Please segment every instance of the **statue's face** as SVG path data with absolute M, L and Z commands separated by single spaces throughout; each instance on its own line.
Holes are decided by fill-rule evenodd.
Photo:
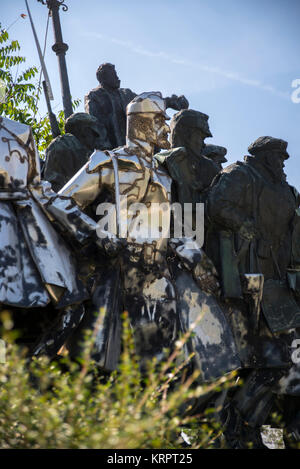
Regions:
M 283 154 L 281 150 L 272 150 L 270 151 L 262 152 L 256 155 L 263 163 L 267 167 L 269 171 L 277 181 L 281 181 L 286 179 L 286 175 L 284 171 L 285 163 L 285 154 Z
M 118 89 L 120 86 L 120 80 L 115 69 L 115 67 L 107 66 L 107 68 L 106 66 L 102 72 L 100 82 L 102 86 L 107 87 L 114 89 Z
M 281 180 L 286 178 L 286 176 L 284 172 L 285 162 L 285 157 L 283 153 L 279 150 L 274 150 L 268 159 L 269 160 L 268 162 L 271 167 L 273 172 L 278 179 Z
M 170 128 L 167 124 L 165 118 L 162 114 L 156 114 L 154 115 L 153 124 L 154 132 L 156 135 L 156 141 L 152 143 L 154 143 L 157 147 L 164 149 L 168 149 L 171 147 L 170 143 L 168 139 L 168 135 L 170 132 Z
M 198 128 L 194 128 L 192 132 L 190 133 L 190 137 L 188 142 L 186 142 L 186 147 L 187 147 L 196 155 L 200 157 L 201 156 L 204 145 L 204 137 L 202 131 Z
M 168 136 L 170 129 L 163 114 L 155 113 L 149 112 L 151 113 L 139 113 L 133 114 L 129 116 L 128 124 L 128 137 L 132 139 L 137 139 L 148 143 L 154 146 L 154 145 L 162 149 L 170 149 L 170 143 L 168 140 Z

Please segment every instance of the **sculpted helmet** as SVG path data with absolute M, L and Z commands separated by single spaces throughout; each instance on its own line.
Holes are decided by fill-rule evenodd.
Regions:
M 87 127 L 93 129 L 100 137 L 100 131 L 99 124 L 97 118 L 87 113 L 82 112 L 78 113 L 75 113 L 68 117 L 65 123 L 65 131 L 68 133 L 74 134 L 75 136 L 82 131 Z
M 167 121 L 171 119 L 166 113 L 166 105 L 165 101 L 162 96 L 161 92 L 144 92 L 133 99 L 128 105 L 126 110 L 127 116 L 132 114 L 145 113 L 158 113 L 163 115 Z
M 187 127 L 190 128 L 195 128 L 200 129 L 203 134 L 205 138 L 208 137 L 213 137 L 210 131 L 208 122 L 209 116 L 201 112 L 190 109 L 185 109 L 180 111 L 173 116 L 172 121 L 170 126 L 172 132 L 177 128 Z

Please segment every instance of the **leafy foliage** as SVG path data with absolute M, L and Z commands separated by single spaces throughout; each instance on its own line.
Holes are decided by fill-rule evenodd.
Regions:
M 7 346 L 6 363 L 0 365 L 0 448 L 104 448 L 108 449 L 135 448 L 182 448 L 181 430 L 187 426 L 197 429 L 191 448 L 211 448 L 220 432 L 220 426 L 214 422 L 212 411 L 199 416 L 188 416 L 188 403 L 212 390 L 218 390 L 230 384 L 230 378 L 225 378 L 210 386 L 200 386 L 197 382 L 197 375 L 191 375 L 189 379 L 181 380 L 181 367 L 176 363 L 182 347 L 181 341 L 171 358 L 159 366 L 154 362 L 150 362 L 146 376 L 140 372 L 139 361 L 134 352 L 134 345 L 128 320 L 125 314 L 123 340 L 124 346 L 119 369 L 110 376 L 103 377 L 96 372 L 90 354 L 93 338 L 87 338 L 84 356 L 79 364 L 63 358 L 59 361 L 49 362 L 44 358 L 35 359 L 29 365 L 19 349 L 11 343 Z
M 16 40 L 9 42 L 9 36 L 7 30 L 3 29 L 0 32 L 0 44 L 4 44 L 0 49 L 0 78 L 5 83 L 6 89 L 6 98 L 5 102 L 0 104 L 0 114 L 6 116 L 12 119 L 30 125 L 34 123 L 34 115 L 37 111 L 37 106 L 39 91 L 37 86 L 31 83 L 31 80 L 37 75 L 38 71 L 36 67 L 31 67 L 19 74 L 18 73 L 18 66 L 26 61 L 25 57 L 18 55 L 20 48 L 20 43 Z
M 19 65 L 26 63 L 25 57 L 18 55 L 21 46 L 17 40 L 10 41 L 8 33 L 5 29 L 2 29 L 0 24 L 0 78 L 5 84 L 6 97 L 5 102 L 0 103 L 0 115 L 5 116 L 11 119 L 31 126 L 39 152 L 41 157 L 43 157 L 46 149 L 52 140 L 51 128 L 49 119 L 47 115 L 41 118 L 37 118 L 39 101 L 41 92 L 41 86 L 32 82 L 37 76 L 39 70 L 35 67 L 30 67 L 18 74 Z M 57 118 L 59 127 L 62 135 L 64 132 L 64 111 L 59 111 Z M 72 104 L 74 110 L 79 106 L 80 100 L 74 100 Z

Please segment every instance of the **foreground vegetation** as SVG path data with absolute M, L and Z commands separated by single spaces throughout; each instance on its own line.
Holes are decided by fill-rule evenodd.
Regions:
M 36 144 L 41 158 L 44 159 L 45 150 L 51 142 L 53 138 L 48 114 L 41 116 L 39 112 L 39 105 L 42 89 L 40 72 L 36 66 L 25 68 L 26 58 L 20 54 L 21 47 L 19 41 L 15 39 L 11 40 L 6 29 L 2 28 L 0 23 L 0 115 L 25 124 L 31 126 Z M 57 114 L 57 122 L 62 135 L 64 132 L 64 124 L 65 122 L 64 113 L 61 109 Z M 80 105 L 80 100 L 74 100 L 72 104 L 74 111 Z
M 125 316 L 123 339 L 124 345 L 119 369 L 110 376 L 102 376 L 96 369 L 90 357 L 93 339 L 89 338 L 86 343 L 84 356 L 79 363 L 72 363 L 65 357 L 53 362 L 41 358 L 28 362 L 19 346 L 14 345 L 12 340 L 7 346 L 5 363 L 0 364 L 0 448 L 104 448 L 108 449 L 133 448 L 180 448 L 183 443 L 181 432 L 192 433 L 190 448 L 212 448 L 220 434 L 220 425 L 214 421 L 214 410 L 209 409 L 199 415 L 189 416 L 188 405 L 212 389 L 219 390 L 223 387 L 230 385 L 230 378 L 223 379 L 207 388 L 197 384 L 197 373 L 183 379 L 186 362 L 178 363 L 184 342 L 178 342 L 176 350 L 168 360 L 159 366 L 154 362 L 150 363 L 146 375 L 141 375 L 127 318 Z
M 140 374 L 139 361 L 133 351 L 133 342 L 126 319 L 124 325 L 124 347 L 119 370 L 109 376 L 102 376 L 96 368 L 90 357 L 92 338 L 87 339 L 85 357 L 78 363 L 70 362 L 66 356 L 50 363 L 44 358 L 28 361 L 25 350 L 15 344 L 16 335 L 9 317 L 2 310 L 0 318 L 4 328 L 0 336 L 6 340 L 6 363 L 0 363 L 0 448 L 174 448 L 182 445 L 181 430 L 192 431 L 192 447 L 212 447 L 220 432 L 220 426 L 213 421 L 213 410 L 208 410 L 205 414 L 190 416 L 188 410 L 189 405 L 209 391 L 227 385 L 227 379 L 213 385 L 209 389 L 197 385 L 198 376 L 194 374 L 183 379 L 185 369 L 188 363 L 177 364 L 184 344 L 179 343 L 177 350 L 167 362 L 158 366 L 155 362 L 150 363 L 146 376 Z M 20 43 L 16 40 L 11 40 L 7 31 L 0 26 L 0 77 L 3 96 L 0 103 L 0 115 L 31 126 L 41 157 L 52 139 L 48 116 L 39 116 L 38 108 L 41 92 L 37 67 L 24 68 L 26 58 L 20 55 Z M 64 132 L 64 115 L 62 111 L 58 115 L 60 131 Z

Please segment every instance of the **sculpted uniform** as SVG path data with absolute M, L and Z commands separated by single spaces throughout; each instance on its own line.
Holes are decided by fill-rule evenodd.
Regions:
M 122 88 L 107 90 L 100 85 L 89 92 L 85 97 L 85 111 L 98 119 L 99 123 L 106 129 L 109 141 L 109 150 L 125 144 L 126 128 L 126 107 L 136 95 L 136 94 L 129 89 Z
M 299 268 L 299 261 L 294 254 L 299 251 L 299 242 L 296 238 L 293 227 L 297 226 L 299 199 L 299 193 L 285 181 L 282 162 L 290 156 L 286 153 L 287 142 L 269 137 L 260 137 L 249 147 L 249 151 L 253 156 L 246 157 L 244 162 L 238 162 L 228 167 L 217 177 L 208 197 L 208 215 L 210 222 L 206 246 L 206 252 L 213 260 L 221 276 L 223 295 L 229 306 L 229 316 L 244 366 L 254 369 L 242 389 L 234 398 L 234 408 L 238 410 L 251 427 L 256 428 L 263 424 L 272 406 L 275 394 L 287 394 L 300 397 L 300 367 L 292 363 L 292 340 L 299 338 L 300 314 L 297 287 L 297 279 Z M 245 289 L 245 277 L 257 279 L 262 276 L 265 283 L 260 285 L 261 292 L 256 291 L 256 306 L 253 308 L 253 298 Z
M 46 306 L 52 299 L 58 308 L 80 301 L 87 296 L 81 282 L 77 279 L 75 263 L 70 250 L 61 237 L 53 227 L 40 202 L 45 191 L 49 190 L 49 185 L 40 181 L 39 159 L 35 146 L 30 127 L 26 125 L 15 122 L 3 117 L 0 122 L 1 141 L 0 186 L 0 228 L 1 232 L 0 283 L 0 304 L 28 308 Z
M 77 137 L 68 133 L 64 135 L 56 137 L 47 148 L 46 153 L 46 160 L 44 172 L 44 178 L 51 183 L 52 187 L 56 192 L 62 188 L 69 180 L 86 162 L 92 153 L 93 151 L 82 145 Z
M 254 350 L 248 348 L 249 358 L 258 366 L 277 366 L 281 363 L 290 363 L 290 351 L 278 342 L 279 349 L 276 354 L 273 345 L 277 341 L 267 331 L 283 332 L 300 325 L 300 310 L 286 282 L 287 269 L 292 266 L 292 226 L 299 203 L 297 192 L 285 181 L 276 181 L 267 166 L 254 156 L 248 156 L 243 164 L 239 162 L 223 170 L 210 192 L 208 202 L 208 215 L 212 225 L 208 236 L 207 251 L 221 274 L 224 298 L 239 300 L 243 294 L 240 274 L 262 273 L 264 277 L 264 285 L 262 303 L 263 314 L 258 321 L 265 323 L 265 319 L 269 327 L 261 327 L 273 352 L 267 346 L 257 345 L 257 328 L 247 327 L 247 345 L 255 343 Z
M 175 338 L 176 325 L 175 304 L 175 294 L 166 264 L 167 238 L 153 239 L 148 236 L 144 237 L 142 226 L 140 236 L 134 238 L 129 229 L 127 252 L 127 258 L 122 258 L 121 268 L 123 280 L 125 310 L 129 310 L 132 325 L 136 327 L 145 323 L 147 329 L 159 344 L 144 344 L 143 350 L 150 348 L 170 345 Z M 93 154 L 90 160 L 75 177 L 59 194 L 70 197 L 83 209 L 99 195 L 102 189 L 108 188 L 113 192 L 115 183 L 115 175 L 112 161 L 117 161 L 119 171 L 119 184 L 120 196 L 126 195 L 129 209 L 134 204 L 141 202 L 146 205 L 155 202 L 169 202 L 171 181 L 164 172 L 153 168 L 150 161 L 143 157 L 138 147 L 129 149 L 125 147 L 110 154 L 106 154 L 100 151 Z M 107 217 L 111 217 L 110 226 L 115 225 L 115 211 L 113 205 Z M 121 216 L 126 218 L 126 207 L 121 205 Z M 131 219 L 130 210 L 128 210 L 127 217 L 130 225 Z M 127 220 L 123 220 L 125 227 L 127 226 Z M 123 203 L 127 203 L 124 198 Z
M 149 234 L 149 215 L 153 216 L 153 204 L 165 203 L 166 211 L 170 210 L 171 194 L 171 179 L 162 167 L 158 167 L 153 158 L 154 145 L 159 145 L 158 136 L 164 134 L 165 142 L 168 128 L 165 123 L 165 103 L 160 93 L 145 93 L 136 98 L 127 108 L 129 119 L 127 145 L 110 152 L 97 151 L 91 156 L 90 160 L 58 194 L 64 197 L 70 197 L 83 209 L 93 202 L 103 189 L 107 189 L 115 196 L 116 200 L 119 234 L 127 237 L 127 247 L 122 254 L 120 263 L 122 296 L 121 303 L 124 309 L 128 310 L 131 324 L 134 328 L 137 351 L 140 356 L 161 358 L 164 347 L 172 347 L 177 336 L 178 328 L 187 328 L 201 312 L 201 304 L 208 300 L 208 295 L 201 291 L 191 277 L 192 272 L 197 283 L 203 273 L 206 258 L 200 248 L 194 243 L 191 250 L 183 241 L 173 244 L 172 258 L 175 252 L 187 267 L 190 273 L 177 285 L 167 264 L 169 244 L 169 234 L 170 222 L 167 223 L 167 231 L 162 237 L 161 233 L 166 227 L 160 220 L 158 212 L 154 212 L 157 216 L 153 231 Z M 225 337 L 224 328 L 224 318 L 216 303 L 211 309 L 207 308 L 207 315 L 202 308 L 205 319 L 198 330 L 197 345 L 198 349 L 197 356 L 201 355 L 204 341 L 200 339 L 200 328 L 202 337 L 206 337 L 206 346 L 220 352 L 217 366 L 208 370 L 208 364 L 205 360 L 199 365 L 206 373 L 206 378 L 219 373 L 237 366 L 237 360 L 231 335 Z M 109 226 L 115 226 L 116 214 L 114 206 L 109 206 L 107 218 Z M 217 344 L 209 333 L 217 322 Z M 163 121 L 154 129 L 155 116 L 163 116 Z M 134 120 L 135 124 L 132 130 L 130 118 Z M 193 299 L 193 308 L 187 303 Z M 147 143 L 144 131 L 149 138 Z M 225 339 L 222 344 L 222 332 Z M 184 298 L 185 288 L 187 296 Z
M 206 147 L 204 140 L 208 137 L 212 137 L 208 123 L 208 116 L 200 112 L 189 109 L 185 109 L 174 115 L 170 123 L 171 133 L 170 139 L 172 148 L 169 151 L 158 153 L 155 157 L 160 163 L 166 166 L 170 175 L 175 183 L 176 193 L 175 197 L 181 204 L 188 203 L 196 204 L 204 201 L 209 187 L 212 181 L 219 171 L 218 166 L 210 159 L 203 154 Z
M 101 134 L 98 122 L 96 118 L 86 113 L 74 113 L 65 121 L 65 129 L 66 133 L 55 138 L 46 149 L 46 158 L 43 174 L 43 178 L 51 183 L 53 190 L 57 192 L 67 183 L 88 160 L 95 148 L 101 148 L 98 146 L 99 140 L 104 141 L 105 135 Z
M 72 249 L 65 239 L 85 249 L 93 243 L 96 249 L 100 248 L 100 253 L 106 253 L 111 247 L 111 240 L 96 237 L 97 223 L 79 209 L 71 199 L 59 197 L 52 189 L 49 182 L 40 180 L 39 159 L 30 127 L 3 117 L 0 121 L 0 149 L 1 153 L 0 172 L 0 307 L 11 309 L 17 321 L 24 311 L 31 313 L 25 315 L 24 330 L 29 330 L 30 342 L 35 341 L 30 352 L 32 355 L 46 354 L 50 357 L 54 356 L 81 321 L 85 312 L 83 301 L 90 297 L 90 293 L 78 274 L 79 268 Z M 42 336 L 40 331 L 32 321 L 32 312 L 49 305 L 48 310 L 43 308 L 41 317 L 45 317 L 47 311 L 51 313 L 46 331 Z M 114 250 L 118 242 L 114 241 Z M 35 314 L 36 322 L 40 319 Z M 59 311 L 53 312 L 53 307 Z
M 53 219 L 45 208 L 45 201 L 56 196 L 49 184 L 40 180 L 39 158 L 36 149 L 31 130 L 29 126 L 1 117 L 0 122 L 0 152 L 1 156 L 0 169 L 0 309 L 10 307 L 16 315 L 16 322 L 23 313 L 20 309 L 35 310 L 45 307 L 52 303 L 54 307 L 61 310 L 57 326 L 57 345 L 52 350 L 53 340 L 49 345 L 48 350 L 50 355 L 54 354 L 62 344 L 67 332 L 78 324 L 82 317 L 84 310 L 80 303 L 88 297 L 87 291 L 78 277 L 76 272 L 77 266 L 71 250 L 52 223 Z M 53 318 L 58 315 L 52 313 Z

